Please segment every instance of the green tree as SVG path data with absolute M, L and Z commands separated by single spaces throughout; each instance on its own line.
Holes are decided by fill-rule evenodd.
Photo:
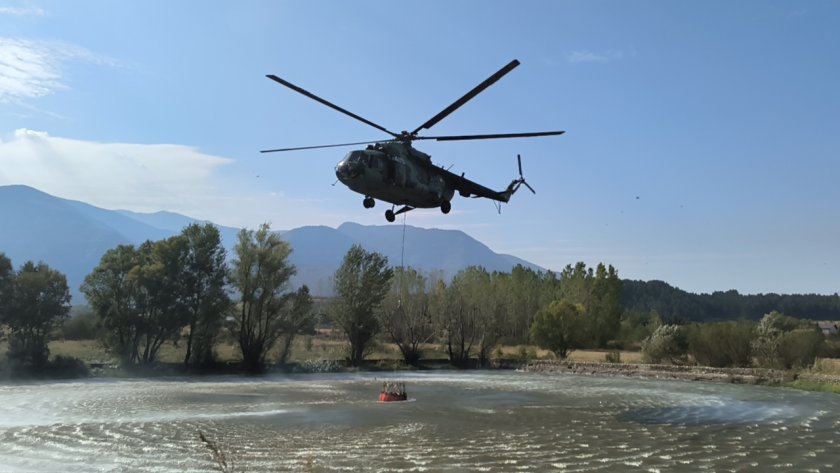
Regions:
M 137 281 L 129 276 L 132 269 L 140 263 L 140 254 L 133 245 L 120 245 L 104 253 L 99 263 L 85 279 L 81 288 L 92 308 L 99 318 L 103 328 L 103 345 L 118 356 L 123 364 L 132 364 L 138 361 L 137 347 L 140 329 L 138 311 L 135 301 L 135 294 L 137 290 Z
M 281 329 L 281 336 L 279 340 L 280 344 L 278 354 L 278 363 L 286 363 L 291 351 L 292 344 L 297 335 L 304 334 L 313 334 L 315 327 L 315 314 L 313 311 L 313 301 L 307 286 L 303 285 L 299 290 L 289 296 L 282 312 L 279 322 Z
M 756 330 L 756 337 L 752 344 L 752 348 L 759 366 L 775 368 L 783 368 L 784 364 L 781 354 L 784 334 L 794 329 L 797 324 L 796 320 L 777 311 L 773 311 L 764 315 L 757 325 Z
M 580 328 L 584 323 L 584 310 L 581 304 L 574 304 L 566 300 L 553 301 L 547 308 L 537 312 L 531 327 L 531 339 L 540 347 L 550 350 L 561 359 L 565 359 L 570 349 L 579 347 L 580 343 L 579 337 L 581 332 Z
M 128 276 L 136 282 L 135 302 L 138 308 L 139 340 L 137 351 L 139 362 L 145 364 L 153 363 L 157 358 L 158 353 L 165 342 L 178 340 L 182 327 L 186 324 L 186 313 L 182 298 L 181 276 L 183 271 L 184 240 L 176 236 L 156 242 L 148 241 L 140 245 L 139 250 L 141 263 L 131 269 Z
M 427 280 L 423 275 L 413 268 L 397 268 L 393 277 L 390 291 L 382 303 L 380 313 L 380 324 L 400 350 L 407 365 L 415 365 L 419 362 L 421 355 L 421 346 L 432 338 L 434 330 L 431 318 L 431 297 L 427 287 Z
M 704 366 L 723 367 L 747 367 L 752 365 L 752 341 L 755 336 L 756 323 L 749 321 L 728 321 L 723 322 L 696 324 L 688 328 L 688 337 L 689 353 L 697 363 Z
M 447 286 L 442 280 L 438 280 L 432 292 L 431 299 L 433 318 L 435 325 L 446 348 L 450 363 L 455 366 L 466 367 L 469 362 L 473 344 L 475 343 L 477 330 L 468 310 L 466 309 L 463 297 L 452 286 Z
M 202 364 L 214 362 L 213 348 L 225 314 L 232 303 L 225 291 L 225 282 L 227 274 L 226 254 L 217 228 L 211 224 L 198 225 L 194 223 L 184 228 L 179 237 L 183 240 L 182 253 L 179 258 L 182 262 L 180 281 L 180 292 L 181 302 L 186 312 L 186 319 L 189 331 L 186 343 L 185 364 Z
M 290 245 L 275 233 L 270 232 L 268 224 L 263 224 L 256 232 L 244 229 L 239 232 L 237 244 L 235 248 L 236 257 L 232 263 L 231 282 L 240 294 L 240 300 L 235 316 L 235 325 L 234 329 L 242 355 L 245 369 L 254 372 L 262 370 L 267 355 L 287 327 L 284 323 L 284 315 L 289 309 L 288 305 L 294 298 L 294 293 L 287 292 L 287 285 L 297 269 L 287 261 L 291 251 Z
M 333 321 L 344 333 L 350 344 L 348 361 L 356 367 L 363 361 L 369 344 L 380 328 L 375 312 L 389 290 L 389 283 L 393 275 L 393 270 L 389 267 L 387 258 L 376 252 L 367 252 L 359 245 L 354 245 L 348 251 L 334 276 L 334 287 L 336 295 L 331 308 Z
M 576 304 L 582 304 L 586 323 L 581 327 L 580 342 L 583 346 L 590 346 L 604 348 L 617 337 L 621 328 L 621 316 L 623 309 L 621 304 L 622 284 L 614 267 L 599 263 L 595 270 L 589 268 L 582 262 L 578 262 L 575 266 L 567 265 L 561 273 L 559 294 L 563 299 Z
M 13 282 L 14 273 L 11 260 L 2 252 L 0 252 L 0 325 L 4 324 L 6 315 L 11 302 L 12 280 Z
M 156 242 L 147 241 L 136 248 L 132 245 L 121 245 L 105 253 L 96 268 L 86 277 L 81 289 L 102 323 L 103 329 L 103 342 L 109 350 L 118 355 L 124 365 L 145 364 L 154 362 L 164 342 L 177 339 L 181 328 L 186 324 L 185 309 L 182 300 L 181 279 L 185 241 L 178 236 Z
M 49 356 L 48 344 L 50 335 L 68 316 L 70 308 L 70 295 L 65 275 L 43 263 L 36 264 L 31 261 L 26 262 L 16 273 L 9 273 L 5 260 L 0 262 L 0 276 L 3 280 L 3 297 L 6 301 L 6 309 L 3 313 L 3 321 L 10 329 L 9 344 L 9 358 L 20 364 L 21 368 L 40 372 L 46 367 Z
M 504 295 L 500 288 L 505 278 L 499 273 L 489 273 L 482 267 L 472 266 L 458 273 L 453 279 L 451 289 L 459 293 L 472 324 L 475 329 L 476 343 L 476 355 L 478 364 L 483 367 L 489 362 L 491 353 L 497 344 L 501 334 L 501 329 L 505 313 L 503 302 Z
M 688 341 L 685 332 L 681 326 L 665 324 L 659 327 L 647 338 L 642 342 L 642 358 L 647 363 L 685 364 L 687 360 Z
M 802 321 L 785 315 L 777 311 L 772 311 L 764 316 L 759 322 L 756 329 L 756 338 L 752 345 L 758 364 L 765 367 L 781 369 L 788 369 L 812 365 L 815 358 L 825 347 L 825 338 L 814 323 L 809 321 Z

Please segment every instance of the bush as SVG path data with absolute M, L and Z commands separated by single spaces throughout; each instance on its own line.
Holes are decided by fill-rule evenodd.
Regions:
M 44 373 L 49 377 L 54 378 L 65 378 L 65 379 L 86 377 L 90 376 L 90 372 L 88 366 L 81 360 L 77 358 L 63 356 L 59 355 L 49 362 Z
M 805 329 L 795 330 L 791 332 L 785 333 L 782 339 L 779 351 L 779 357 L 783 367 L 788 369 L 809 367 L 813 365 L 816 358 L 823 350 L 825 339 L 824 335 L 816 327 L 812 329 Z
M 825 337 L 813 322 L 799 321 L 776 312 L 772 312 L 763 317 L 757 326 L 756 332 L 757 336 L 752 345 L 757 361 L 761 366 L 780 369 L 788 369 L 805 367 L 813 364 L 816 357 L 825 351 Z
M 621 363 L 621 359 L 620 352 L 618 351 L 610 351 L 605 354 L 605 362 L 610 363 Z
M 676 325 L 662 325 L 655 330 L 650 336 L 643 341 L 642 346 L 642 357 L 644 362 L 648 363 L 681 364 L 685 364 L 687 359 L 688 342 L 685 334 L 681 327 Z
M 704 366 L 721 367 L 749 367 L 752 363 L 752 355 L 751 344 L 755 334 L 755 323 L 748 321 L 730 321 L 726 322 L 708 323 L 695 325 L 689 328 L 688 333 L 689 353 L 697 363 Z

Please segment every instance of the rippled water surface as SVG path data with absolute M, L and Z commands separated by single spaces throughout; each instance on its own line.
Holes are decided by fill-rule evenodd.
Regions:
M 199 430 L 218 443 L 236 471 L 598 471 L 602 472 L 743 471 L 840 471 L 840 396 L 752 386 L 558 374 L 554 375 L 512 372 L 397 373 L 387 379 L 406 381 L 410 402 L 380 403 L 376 401 L 383 374 L 339 374 L 259 377 L 172 378 L 145 380 L 93 380 L 69 383 L 0 385 L 0 471 L 141 471 L 158 472 L 213 471 L 214 465 L 207 447 L 198 440 Z

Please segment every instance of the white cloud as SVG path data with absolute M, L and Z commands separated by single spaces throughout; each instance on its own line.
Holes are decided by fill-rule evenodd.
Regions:
M 104 143 L 56 137 L 42 131 L 19 129 L 8 139 L 0 141 L 0 185 L 27 185 L 58 197 L 85 202 L 105 209 L 123 209 L 142 212 L 170 211 L 228 226 L 255 228 L 263 222 L 271 222 L 276 229 L 288 229 L 303 225 L 326 224 L 335 226 L 348 218 L 313 201 L 307 202 L 272 190 L 264 190 L 254 181 L 242 182 L 230 177 L 224 171 L 235 162 L 228 158 L 206 154 L 193 147 L 173 144 Z
M 7 15 L 24 16 L 42 16 L 45 14 L 44 10 L 38 7 L 8 7 L 0 6 L 0 15 L 7 14 Z
M 117 65 L 113 60 L 97 55 L 86 49 L 75 45 L 60 42 L 37 41 L 22 39 L 0 37 L 0 103 L 20 102 L 45 96 L 67 86 L 61 82 L 62 74 L 62 64 L 68 61 L 82 61 L 96 64 Z
M 45 132 L 17 129 L 10 141 L 0 141 L 0 185 L 24 184 L 61 197 L 79 200 L 107 208 L 122 208 L 141 211 L 154 211 L 162 209 L 187 211 L 204 202 L 216 192 L 212 178 L 215 170 L 232 160 L 205 154 L 194 148 L 181 145 L 158 144 L 152 145 L 120 143 L 102 143 L 54 137 Z
M 588 50 L 578 50 L 566 54 L 566 58 L 568 62 L 573 63 L 596 62 L 603 63 L 615 60 L 620 59 L 625 55 L 623 51 L 619 50 L 609 50 L 602 52 L 595 52 Z

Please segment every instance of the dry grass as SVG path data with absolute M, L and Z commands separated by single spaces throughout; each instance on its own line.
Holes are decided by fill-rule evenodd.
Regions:
M 569 354 L 568 359 L 572 361 L 585 362 L 604 362 L 609 351 L 605 350 L 574 350 Z M 620 361 L 623 363 L 641 363 L 641 352 L 620 351 Z
M 347 352 L 347 342 L 334 334 L 320 332 L 313 336 L 300 336 L 295 338 L 288 362 L 301 362 L 309 360 L 343 360 Z M 89 363 L 107 363 L 117 361 L 97 340 L 55 340 L 50 343 L 51 357 L 59 355 L 76 358 Z M 551 359 L 555 358 L 552 352 L 530 345 L 499 346 L 491 355 L 495 357 Z M 177 346 L 167 341 L 162 347 L 158 357 L 160 362 L 177 363 L 183 361 L 185 354 L 185 345 L 182 341 Z M 216 344 L 215 351 L 220 362 L 237 362 L 241 360 L 238 346 L 234 341 L 226 340 Z M 380 343 L 375 345 L 368 358 L 382 360 L 401 360 L 402 356 L 399 350 L 394 344 Z M 608 350 L 573 350 L 568 357 L 569 361 L 590 362 L 605 362 Z M 426 344 L 422 346 L 423 358 L 429 360 L 445 360 L 447 355 L 444 347 L 439 344 Z M 814 369 L 830 373 L 840 374 L 840 360 L 828 359 L 818 359 Z M 641 363 L 641 356 L 640 352 L 620 351 L 620 359 L 622 363 Z M 0 340 L 0 359 L 4 358 L 8 343 Z M 270 353 L 268 362 L 277 362 L 277 351 Z
M 817 358 L 814 363 L 812 370 L 814 372 L 822 374 L 840 375 L 840 359 L 834 358 Z

